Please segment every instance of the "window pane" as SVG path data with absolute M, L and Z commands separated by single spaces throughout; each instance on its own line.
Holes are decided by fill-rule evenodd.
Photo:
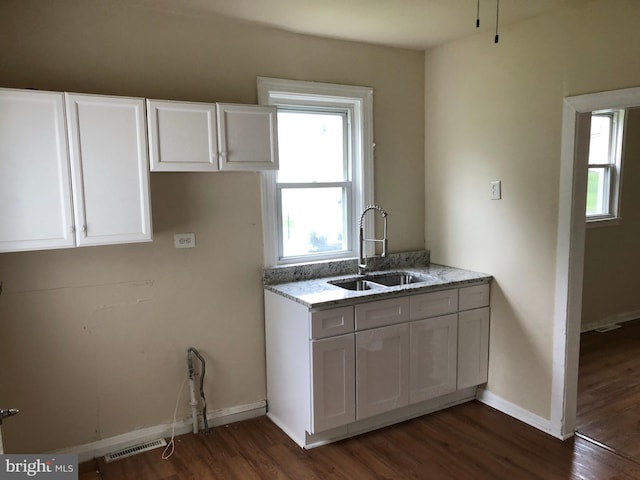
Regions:
M 280 168 L 277 181 L 281 183 L 324 182 L 339 182 L 347 180 L 346 176 L 345 134 L 344 130 L 345 114 L 339 113 L 329 113 L 286 111 L 278 111 L 278 144 Z
M 591 124 L 591 131 L 589 157 L 589 164 L 608 164 L 611 160 L 610 155 L 611 139 L 612 117 L 608 115 L 592 115 Z
M 592 168 L 589 168 L 588 173 L 587 196 L 586 212 L 587 216 L 592 215 L 603 215 L 608 214 L 607 190 L 606 186 L 608 181 L 607 179 L 608 175 L 607 169 L 599 167 Z
M 282 189 L 282 226 L 283 256 L 288 257 L 323 252 L 348 250 L 348 242 L 346 228 L 346 220 L 345 189 L 337 187 L 317 188 Z

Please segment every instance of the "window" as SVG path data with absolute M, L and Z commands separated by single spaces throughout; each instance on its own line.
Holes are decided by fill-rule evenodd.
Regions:
M 280 169 L 276 172 L 263 172 L 263 216 L 265 247 L 265 263 L 267 267 L 305 262 L 356 257 L 359 213 L 372 201 L 373 174 L 372 111 L 372 92 L 370 88 L 273 79 L 259 77 L 258 82 L 259 103 L 278 106 L 278 145 Z
M 614 111 L 597 111 L 592 113 L 589 151 L 588 170 L 586 213 L 587 222 L 599 222 L 615 220 L 619 219 L 619 195 L 621 171 L 621 161 L 624 115 L 624 110 L 616 110 Z

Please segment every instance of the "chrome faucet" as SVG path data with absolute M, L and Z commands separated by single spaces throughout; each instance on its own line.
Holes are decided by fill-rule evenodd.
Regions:
M 358 274 L 362 275 L 365 273 L 367 268 L 366 259 L 364 255 L 364 243 L 367 242 L 382 243 L 382 251 L 381 256 L 385 258 L 388 241 L 387 238 L 387 213 L 382 208 L 377 205 L 370 205 L 365 208 L 360 218 L 359 231 L 359 247 Z M 368 239 L 364 238 L 364 222 L 365 214 L 371 210 L 377 210 L 384 219 L 383 235 L 383 239 L 374 239 L 376 238 Z

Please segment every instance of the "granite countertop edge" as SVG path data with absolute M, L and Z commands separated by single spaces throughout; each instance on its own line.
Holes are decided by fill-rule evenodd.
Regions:
M 399 270 L 419 276 L 429 276 L 425 282 L 394 286 L 378 290 L 352 291 L 333 285 L 327 282 L 358 277 L 354 269 L 348 270 L 349 274 L 337 269 L 328 269 L 333 275 L 320 276 L 328 270 L 322 267 L 317 275 L 307 274 L 313 278 L 294 279 L 290 276 L 270 276 L 265 272 L 265 289 L 285 297 L 312 309 L 352 305 L 359 303 L 427 292 L 431 291 L 489 282 L 493 279 L 492 275 L 448 266 L 430 263 L 428 251 L 403 253 L 383 264 L 376 265 L 376 270 L 369 271 L 368 274 L 373 274 Z M 352 268 L 348 264 L 346 268 Z

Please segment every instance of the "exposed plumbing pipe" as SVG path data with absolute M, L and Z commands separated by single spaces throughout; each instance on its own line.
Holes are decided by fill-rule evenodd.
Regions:
M 193 432 L 194 434 L 198 433 L 199 427 L 196 406 L 198 405 L 195 394 L 195 373 L 193 363 L 193 354 L 201 361 L 200 388 L 200 394 L 203 401 L 202 414 L 206 434 L 209 430 L 207 416 L 207 412 L 206 401 L 204 391 L 204 380 L 206 364 L 205 359 L 200 354 L 196 348 L 190 347 L 187 352 L 187 360 L 189 377 L 190 391 L 190 403 L 192 414 Z

